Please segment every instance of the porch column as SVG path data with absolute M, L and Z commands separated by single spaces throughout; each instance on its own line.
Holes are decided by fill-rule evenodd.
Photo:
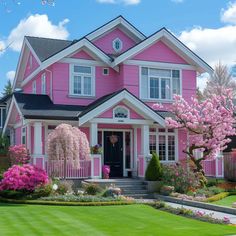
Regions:
M 42 158 L 42 122 L 35 122 L 34 125 L 34 144 L 33 151 L 34 149 L 33 156 L 33 164 L 37 165 L 36 157 L 37 158 Z
M 137 171 L 138 171 L 137 163 L 138 159 L 137 146 L 137 127 L 134 127 L 134 134 L 133 138 L 134 136 L 134 142 L 133 140 L 134 146 L 134 166 L 133 164 L 134 171 L 134 175 L 136 176 L 138 175 Z
M 148 157 L 150 153 L 149 150 L 149 126 L 147 125 L 142 125 L 141 128 L 141 149 L 142 153 L 146 159 L 147 155 Z
M 98 132 L 97 123 L 90 123 L 90 146 L 93 146 L 97 144 L 98 142 Z

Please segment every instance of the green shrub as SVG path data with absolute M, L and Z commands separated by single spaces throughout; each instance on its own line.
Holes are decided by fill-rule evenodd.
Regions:
M 199 175 L 191 170 L 191 168 L 188 172 L 185 165 L 180 163 L 175 163 L 177 164 L 171 164 L 163 165 L 163 176 L 162 178 L 165 185 L 175 186 L 174 187 L 176 192 L 181 193 L 186 193 L 191 190 L 194 191 L 200 186 Z
M 222 192 L 206 199 L 207 202 L 212 202 L 220 200 L 230 195 L 230 193 L 228 192 Z
M 73 183 L 72 181 L 64 180 L 60 180 L 57 185 L 58 185 L 58 189 L 55 191 L 59 194 L 63 195 L 67 193 L 73 193 L 73 191 L 72 187 Z
M 31 194 L 31 196 L 34 200 L 35 199 L 42 197 L 46 197 L 49 196 L 52 192 L 52 186 L 51 184 L 48 184 L 44 185 L 36 187 L 35 191 Z
M 85 191 L 86 194 L 91 195 L 97 195 L 97 194 L 102 192 L 102 188 L 98 185 L 93 183 L 87 183 L 83 185 L 83 187 Z
M 149 163 L 148 162 L 148 166 L 145 174 L 145 179 L 148 181 L 156 181 L 161 180 L 162 174 L 162 168 L 160 163 L 159 158 L 155 152 L 153 152 L 152 155 L 152 157 Z
M 28 192 L 21 190 L 16 191 L 14 190 L 3 190 L 1 191 L 0 192 L 0 197 L 12 199 L 20 199 L 24 198 L 31 193 L 29 192 Z

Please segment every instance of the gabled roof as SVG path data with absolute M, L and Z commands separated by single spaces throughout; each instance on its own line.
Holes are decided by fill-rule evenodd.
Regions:
M 29 119 L 44 119 L 65 120 L 78 120 L 78 114 L 86 108 L 86 106 L 74 105 L 65 105 L 53 104 L 49 96 L 47 95 L 30 94 L 18 93 L 14 93 L 14 97 L 18 107 L 20 111 L 24 118 Z
M 134 40 L 134 41 L 139 42 L 145 39 L 147 37 L 133 25 L 122 16 L 120 14 L 119 16 L 115 18 L 98 28 L 86 35 L 85 37 L 92 41 L 95 40 L 105 33 L 110 31 L 115 28 L 118 27 L 124 32 L 130 35 Z
M 35 37 L 30 36 L 26 36 L 26 38 L 42 63 L 44 61 L 47 59 L 62 50 L 73 44 L 73 41 L 69 40 L 64 40 L 47 38 Z
M 79 114 L 79 124 L 80 126 L 101 114 L 115 105 L 122 101 L 132 105 L 132 107 L 140 111 L 138 112 L 164 127 L 165 125 L 165 121 L 163 117 L 162 117 L 157 113 L 150 107 L 134 95 L 130 93 L 127 89 L 122 89 L 108 95 L 104 96 L 101 98 L 90 104 L 84 111 Z
M 126 60 L 138 54 L 155 43 L 159 40 L 163 40 L 167 45 L 181 56 L 187 61 L 196 66 L 197 70 L 202 73 L 203 72 L 213 73 L 213 68 L 209 65 L 202 59 L 197 55 L 178 39 L 170 32 L 165 28 L 162 28 L 150 36 L 143 40 L 143 41 L 124 52 L 116 58 L 114 60 L 112 63 L 112 66 L 116 66 Z

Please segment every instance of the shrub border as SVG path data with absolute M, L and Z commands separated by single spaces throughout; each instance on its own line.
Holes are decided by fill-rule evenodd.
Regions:
M 43 205 L 62 206 L 103 206 L 128 205 L 135 204 L 135 201 L 119 201 L 101 202 L 71 202 L 53 201 L 34 200 L 24 200 L 8 199 L 0 197 L 0 202 L 2 203 L 21 204 L 39 205 Z

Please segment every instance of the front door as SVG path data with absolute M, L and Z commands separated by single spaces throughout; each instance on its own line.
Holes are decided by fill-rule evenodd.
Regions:
M 115 132 L 105 131 L 104 134 L 104 165 L 109 165 L 110 167 L 110 177 L 123 177 L 123 132 Z

